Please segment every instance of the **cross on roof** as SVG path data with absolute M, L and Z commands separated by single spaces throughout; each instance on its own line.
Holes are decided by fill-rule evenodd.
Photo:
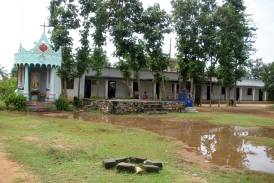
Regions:
M 45 32 L 46 27 L 51 27 L 48 25 L 46 25 L 45 21 L 43 25 L 39 25 L 45 29 L 43 30 L 45 34 Z

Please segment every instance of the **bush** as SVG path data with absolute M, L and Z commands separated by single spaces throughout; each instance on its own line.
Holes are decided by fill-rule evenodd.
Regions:
M 4 102 L 8 110 L 10 110 L 25 111 L 26 109 L 26 97 L 22 94 L 17 94 L 13 93 L 9 95 L 5 98 Z
M 16 78 L 10 78 L 8 79 L 0 80 L 0 100 L 3 99 L 1 100 L 5 100 L 10 94 L 15 92 L 16 88 L 17 81 Z
M 5 101 L 0 100 L 0 111 L 3 110 L 7 109 L 6 108 L 6 106 L 4 102 Z
M 76 106 L 74 107 L 79 108 L 83 106 L 83 102 L 77 97 L 75 96 L 73 100 L 73 106 Z
M 70 104 L 68 100 L 68 99 L 61 95 L 55 102 L 56 108 L 57 110 L 62 111 L 69 111 L 70 109 Z

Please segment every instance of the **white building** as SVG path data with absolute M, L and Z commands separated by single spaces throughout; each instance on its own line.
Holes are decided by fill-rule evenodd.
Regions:
M 116 69 L 112 68 L 106 68 L 102 70 L 102 74 L 100 78 L 97 83 L 94 71 L 90 71 L 82 76 L 80 83 L 80 98 L 87 98 L 96 97 L 108 99 L 112 98 L 116 98 L 120 99 L 129 98 L 130 92 L 120 71 Z M 237 82 L 237 101 L 267 101 L 267 94 L 264 89 L 264 82 L 257 80 L 252 80 L 244 79 L 244 80 Z M 156 99 L 161 96 L 161 92 L 160 85 L 153 82 L 153 73 L 148 71 L 141 71 L 140 74 L 141 83 L 142 87 L 142 91 L 145 92 L 149 99 Z M 202 102 L 209 101 L 211 96 L 213 100 L 225 100 L 228 93 L 225 88 L 220 87 L 217 83 L 217 79 L 214 79 L 213 82 L 212 95 L 210 95 L 210 89 L 209 84 L 203 85 L 202 94 Z M 165 75 L 168 79 L 165 84 L 166 92 L 166 98 L 170 100 L 177 99 L 179 91 L 178 76 L 177 72 L 165 72 Z M 71 98 L 78 95 L 78 86 L 79 78 L 72 81 L 68 81 L 68 96 Z M 138 91 L 138 83 L 132 79 L 131 84 L 133 91 L 137 99 Z M 234 90 L 230 90 L 232 99 L 234 95 Z

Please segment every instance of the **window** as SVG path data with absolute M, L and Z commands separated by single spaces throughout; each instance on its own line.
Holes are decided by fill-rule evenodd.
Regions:
M 247 95 L 250 96 L 252 95 L 252 88 L 248 88 L 247 91 Z
M 67 80 L 67 89 L 74 89 L 74 80 L 73 79 L 71 80 Z
M 227 88 L 223 87 L 222 88 L 221 94 L 224 95 L 226 94 L 226 89 Z

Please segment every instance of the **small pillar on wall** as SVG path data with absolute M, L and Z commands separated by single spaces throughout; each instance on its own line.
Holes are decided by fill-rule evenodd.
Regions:
M 25 65 L 24 78 L 24 96 L 27 98 L 28 102 L 30 98 L 29 97 L 29 66 L 27 65 Z
M 105 83 L 105 99 L 108 99 L 108 80 L 106 80 Z
M 253 96 L 253 101 L 255 101 L 256 89 L 257 88 L 253 88 L 252 92 Z

